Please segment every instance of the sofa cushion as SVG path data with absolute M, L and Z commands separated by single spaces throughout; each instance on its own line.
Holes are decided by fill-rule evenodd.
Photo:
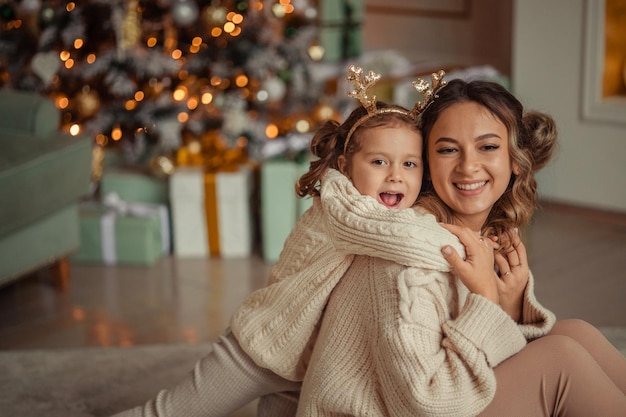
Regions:
M 75 203 L 56 211 L 52 212 L 48 215 L 8 235 L 3 234 L 0 240 L 0 286 L 8 283 L 25 273 L 36 269 L 50 262 L 52 257 L 67 255 L 78 248 L 80 241 L 77 203 Z
M 66 135 L 57 135 L 45 140 L 38 140 L 30 136 L 13 133 L 0 132 L 0 235 L 5 235 L 68 205 L 75 202 L 88 191 L 91 168 L 91 141 L 84 137 L 77 138 Z
M 58 130 L 60 125 L 60 113 L 49 98 L 35 94 L 7 89 L 0 90 L 0 130 L 6 130 L 21 131 L 39 138 L 46 138 Z

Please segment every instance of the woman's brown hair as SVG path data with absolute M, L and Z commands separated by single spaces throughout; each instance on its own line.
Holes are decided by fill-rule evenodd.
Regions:
M 525 111 L 520 101 L 501 85 L 493 82 L 478 80 L 467 82 L 455 78 L 438 92 L 438 96 L 422 114 L 421 126 L 425 144 L 424 155 L 428 155 L 428 137 L 434 125 L 443 111 L 455 104 L 463 102 L 474 102 L 484 107 L 506 126 L 509 136 L 509 151 L 512 164 L 517 167 L 517 174 L 512 174 L 506 191 L 493 206 L 481 231 L 483 235 L 504 237 L 514 229 L 520 229 L 529 223 L 538 204 L 537 184 L 535 178 L 535 173 L 546 165 L 552 157 L 557 144 L 557 132 L 555 122 L 549 115 L 539 112 Z M 455 222 L 453 212 L 437 195 L 430 181 L 425 181 L 418 204 L 434 214 L 440 222 L 449 223 Z M 511 239 L 505 238 L 500 242 L 507 242 Z M 427 160 L 425 172 L 429 172 Z

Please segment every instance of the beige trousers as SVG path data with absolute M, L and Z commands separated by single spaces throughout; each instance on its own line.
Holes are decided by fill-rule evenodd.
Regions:
M 626 358 L 610 344 L 596 328 L 581 320 L 564 320 L 556 323 L 551 333 L 528 344 L 524 349 L 495 368 L 497 388 L 494 400 L 480 416 L 514 416 L 518 417 L 565 416 L 603 417 L 626 416 Z M 297 406 L 297 396 L 301 384 L 286 380 L 265 369 L 258 367 L 241 349 L 233 335 L 228 332 L 215 346 L 213 350 L 197 363 L 189 377 L 171 389 L 161 391 L 156 398 L 141 406 L 115 415 L 115 417 L 225 417 L 260 396 L 258 417 L 294 417 Z
M 115 414 L 114 417 L 227 417 L 240 408 L 260 397 L 264 398 L 260 403 L 269 405 L 265 408 L 279 412 L 275 417 L 295 415 L 296 402 L 285 392 L 294 391 L 299 392 L 301 384 L 283 379 L 272 372 L 256 365 L 248 355 L 242 350 L 234 336 L 229 331 L 214 344 L 211 352 L 197 362 L 189 376 L 171 388 L 160 391 L 156 397 L 143 405 Z M 264 395 L 280 393 L 265 398 Z
M 484 416 L 496 416 L 513 415 L 521 417 L 564 416 L 608 416 L 626 416 L 626 360 L 622 354 L 614 348 L 596 328 L 581 320 L 563 320 L 557 322 L 549 334 L 528 344 L 524 349 L 495 368 L 497 387 L 496 394 L 491 404 L 479 415 Z

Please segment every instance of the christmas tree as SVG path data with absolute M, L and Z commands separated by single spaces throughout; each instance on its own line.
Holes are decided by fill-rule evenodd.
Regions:
M 74 0 L 14 0 L 0 4 L 0 83 L 2 87 L 35 92 L 49 96 L 62 111 L 62 126 L 67 132 L 93 140 L 97 148 L 121 148 L 127 162 L 147 166 L 157 157 L 174 157 L 177 151 L 189 147 L 192 152 L 199 146 L 203 152 L 237 149 L 255 157 L 268 140 L 294 132 L 310 132 L 325 120 L 336 115 L 334 105 L 324 105 L 323 86 L 315 85 L 311 75 L 311 66 L 324 55 L 318 43 L 317 8 L 312 0 Z

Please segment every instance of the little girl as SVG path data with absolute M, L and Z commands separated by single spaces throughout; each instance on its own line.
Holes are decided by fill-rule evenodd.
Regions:
M 417 123 L 419 113 L 433 93 L 424 82 L 416 84 L 416 88 L 426 99 L 411 110 L 377 101 L 367 95 L 367 90 L 380 78 L 375 73 L 363 74 L 360 68 L 351 67 L 348 79 L 356 88 L 350 95 L 359 99 L 363 105 L 356 108 L 342 124 L 330 120 L 315 134 L 310 146 L 312 154 L 317 158 L 295 186 L 298 196 L 313 196 L 313 205 L 300 219 L 286 240 L 279 259 L 270 272 L 268 286 L 253 293 L 234 314 L 232 321 L 233 332 L 227 331 L 209 354 L 197 363 L 192 375 L 172 389 L 161 391 L 157 397 L 143 406 L 120 413 L 114 417 L 226 416 L 260 396 L 282 392 L 298 392 L 322 313 L 329 294 L 351 264 L 354 256 L 336 251 L 326 229 L 319 189 L 323 177 L 332 169 L 338 169 L 347 174 L 360 193 L 390 209 L 406 209 L 413 206 L 421 190 L 423 171 L 422 153 L 423 141 Z M 271 415 L 294 416 L 297 403 L 281 394 L 262 398 L 261 408 Z M 429 243 L 439 248 L 450 243 L 462 251 L 457 239 L 433 220 L 430 226 L 436 230 Z M 442 257 L 436 266 L 450 270 Z M 273 327 L 282 331 L 272 332 Z

